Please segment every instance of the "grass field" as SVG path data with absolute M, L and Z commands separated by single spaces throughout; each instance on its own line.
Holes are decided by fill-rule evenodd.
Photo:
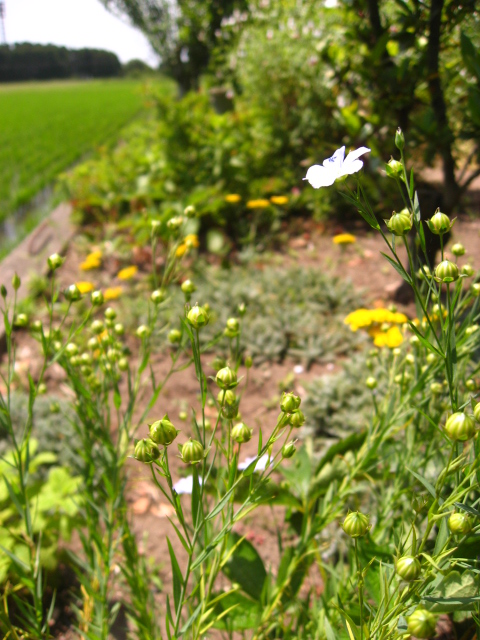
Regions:
M 88 151 L 107 141 L 141 109 L 143 102 L 140 81 L 110 80 L 106 81 L 93 81 L 30 83 L 0 86 L 0 221 L 28 201 L 60 172 Z

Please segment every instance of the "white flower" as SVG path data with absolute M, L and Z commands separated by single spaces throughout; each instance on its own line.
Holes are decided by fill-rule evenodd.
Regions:
M 265 454 L 259 458 L 257 463 L 255 467 L 255 471 L 259 472 L 264 471 L 267 465 L 269 458 L 269 454 Z M 258 459 L 256 455 L 252 457 L 248 457 L 242 462 L 238 464 L 238 470 L 244 470 L 253 462 Z
M 363 147 L 349 153 L 345 159 L 345 145 L 335 152 L 333 156 L 327 159 L 323 162 L 323 166 L 319 165 L 314 165 L 308 169 L 305 179 L 309 182 L 313 188 L 317 189 L 321 187 L 332 185 L 338 178 L 358 172 L 363 166 L 363 162 L 357 158 L 371 150 L 369 148 Z
M 193 490 L 193 476 L 191 475 L 186 477 L 182 478 L 173 485 L 173 489 L 175 490 L 177 494 L 191 494 Z M 202 485 L 202 478 L 199 478 L 199 484 Z

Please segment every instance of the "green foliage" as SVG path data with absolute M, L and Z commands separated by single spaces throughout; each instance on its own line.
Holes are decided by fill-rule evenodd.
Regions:
M 60 541 L 68 541 L 73 531 L 80 523 L 78 514 L 82 499 L 79 493 L 81 478 L 72 475 L 68 467 L 58 465 L 57 456 L 50 450 L 39 451 L 37 441 L 33 439 L 29 442 L 30 474 L 27 486 L 27 493 L 34 533 L 42 535 L 42 545 L 39 558 L 42 566 L 52 572 L 59 562 L 58 546 Z M 7 450 L 0 461 L 0 544 L 3 549 L 0 565 L 0 583 L 4 582 L 8 576 L 18 573 L 19 565 L 28 563 L 31 550 L 25 537 L 26 532 L 22 512 L 17 502 L 11 499 L 19 489 L 13 454 Z M 27 455 L 25 450 L 22 455 Z

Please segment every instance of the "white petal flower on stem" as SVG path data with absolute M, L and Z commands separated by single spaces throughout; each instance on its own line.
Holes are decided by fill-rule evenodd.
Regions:
M 363 161 L 357 158 L 370 151 L 370 148 L 362 147 L 349 153 L 345 159 L 345 145 L 334 153 L 333 156 L 324 160 L 323 165 L 314 165 L 308 169 L 305 179 L 309 182 L 313 188 L 317 189 L 321 187 L 330 186 L 339 178 L 358 172 L 363 166 Z
M 191 494 L 193 490 L 193 475 L 182 478 L 173 485 L 173 489 L 175 490 L 177 494 L 181 495 L 182 494 Z M 199 484 L 202 485 L 202 478 L 199 478 Z
M 269 458 L 268 454 L 265 454 L 259 458 L 257 463 L 255 467 L 255 471 L 259 472 L 264 471 L 267 465 Z M 248 457 L 242 462 L 238 463 L 238 470 L 244 470 L 253 462 L 258 458 L 254 456 L 252 457 Z

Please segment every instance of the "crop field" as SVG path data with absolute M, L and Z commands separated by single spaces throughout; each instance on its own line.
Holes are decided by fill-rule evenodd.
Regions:
M 112 81 L 90 81 L 31 83 L 0 86 L 0 220 L 28 201 L 62 170 L 95 146 L 105 142 L 143 108 L 141 85 L 138 81 L 116 80 Z

